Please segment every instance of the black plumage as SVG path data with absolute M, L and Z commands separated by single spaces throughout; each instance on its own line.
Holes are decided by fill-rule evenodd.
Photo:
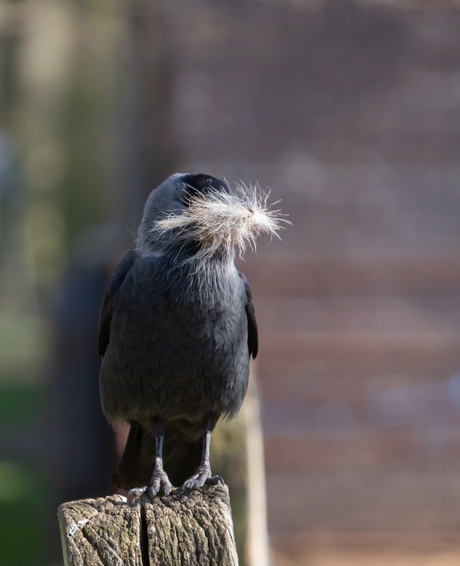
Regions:
M 128 441 L 113 483 L 131 491 L 132 498 L 146 491 L 152 496 L 161 491 L 168 493 L 173 485 L 183 485 L 187 489 L 202 486 L 211 476 L 209 457 L 210 434 L 220 416 L 235 416 L 242 403 L 248 386 L 249 358 L 258 355 L 257 325 L 249 285 L 244 275 L 235 265 L 235 244 L 241 246 L 261 231 L 276 233 L 278 226 L 276 219 L 254 191 L 233 195 L 225 183 L 208 175 L 174 174 L 150 194 L 145 207 L 135 249 L 129 252 L 119 265 L 107 290 L 100 313 L 99 350 L 101 357 L 100 388 L 103 411 L 110 422 L 125 421 L 131 424 Z

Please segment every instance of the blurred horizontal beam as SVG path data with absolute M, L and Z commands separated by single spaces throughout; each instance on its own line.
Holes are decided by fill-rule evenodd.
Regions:
M 274 254 L 264 253 L 250 258 L 243 266 L 245 272 L 250 282 L 255 296 L 261 294 L 309 295 L 381 293 L 402 294 L 429 292 L 460 292 L 460 254 L 436 254 L 424 256 L 408 255 L 381 256 L 377 255 L 342 255 L 334 256 L 278 253 Z
M 395 331 L 400 332 L 460 332 L 460 316 L 453 316 L 456 312 L 460 313 L 460 293 L 423 293 L 410 296 L 373 294 L 353 295 L 311 296 L 279 296 L 259 294 L 254 298 L 260 330 L 269 329 L 271 333 L 332 332 L 367 332 L 371 333 Z
M 429 471 L 448 472 L 457 469 L 460 458 L 460 432 L 453 427 L 438 430 L 409 427 L 403 430 L 372 431 L 368 430 L 356 430 L 341 438 L 328 439 L 313 433 L 295 436 L 273 435 L 265 438 L 265 456 L 267 473 L 288 472 L 329 472 L 344 473 L 352 471 L 362 472 L 368 471 L 392 473 L 404 470 L 420 474 Z
M 390 474 L 385 470 L 380 471 L 282 472 L 268 474 L 267 483 L 269 518 L 269 529 L 272 534 L 325 530 L 354 532 L 397 531 L 403 532 L 426 531 L 460 531 L 460 515 L 458 511 L 458 495 L 460 488 L 460 473 L 456 471 L 442 472 L 438 471 L 414 472 L 399 469 Z
M 352 370 L 339 366 L 335 369 L 323 371 L 319 370 L 310 372 L 296 371 L 290 372 L 266 370 L 262 375 L 258 375 L 258 388 L 264 401 L 282 403 L 291 399 L 301 402 L 322 402 L 331 399 L 338 399 L 351 405 L 355 403 L 361 403 L 363 399 L 372 396 L 378 396 L 383 391 L 414 388 L 426 386 L 446 386 L 450 375 L 427 368 L 426 370 L 418 368 L 414 372 L 393 371 L 389 372 L 365 369 L 361 372 L 359 368 Z
M 290 372 L 306 372 L 329 371 L 349 373 L 353 371 L 370 372 L 438 372 L 447 376 L 460 368 L 460 333 L 400 332 L 375 333 L 357 332 L 350 333 L 336 332 L 311 333 L 262 334 L 260 341 L 260 355 L 258 359 L 258 373 L 262 376 L 265 371 L 278 372 L 285 375 Z
M 384 532 L 340 531 L 329 532 L 317 529 L 316 530 L 272 535 L 275 551 L 275 563 L 286 565 L 308 564 L 314 566 L 326 564 L 330 566 L 357 565 L 366 565 L 381 566 L 390 564 L 394 566 L 451 566 L 458 563 L 460 543 L 460 533 L 454 530 L 430 531 L 397 531 L 393 529 Z

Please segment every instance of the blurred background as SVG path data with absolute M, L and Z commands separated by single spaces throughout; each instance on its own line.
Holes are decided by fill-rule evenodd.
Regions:
M 0 4 L 0 563 L 10 566 L 61 564 L 56 508 L 63 501 L 107 494 L 107 479 L 115 462 L 113 433 L 100 412 L 98 395 L 97 316 L 105 285 L 116 262 L 131 247 L 147 193 L 172 172 L 201 172 L 269 187 L 294 225 L 282 233 L 283 241 L 260 242 L 258 255 L 249 254 L 242 266 L 251 284 L 260 328 L 260 353 L 256 366 L 264 434 L 269 536 L 275 566 L 451 565 L 460 563 L 460 7 L 458 0 L 167 0 L 3 0 Z

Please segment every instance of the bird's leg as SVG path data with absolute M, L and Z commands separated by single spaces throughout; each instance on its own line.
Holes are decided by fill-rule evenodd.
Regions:
M 210 462 L 209 460 L 210 456 L 210 447 L 211 431 L 206 429 L 205 435 L 203 439 L 203 445 L 201 461 L 196 473 L 188 479 L 187 479 L 183 485 L 183 489 L 188 490 L 201 487 L 205 485 L 206 481 L 212 477 Z
M 155 459 L 155 463 L 153 473 L 149 485 L 142 488 L 137 488 L 131 489 L 128 493 L 128 499 L 133 500 L 146 493 L 151 497 L 155 497 L 161 490 L 165 495 L 169 495 L 173 487 L 163 467 L 163 447 L 165 431 L 166 428 L 164 422 L 152 419 L 152 427 L 154 431 L 156 444 Z
M 205 424 L 205 434 L 203 438 L 203 443 L 201 461 L 196 473 L 183 483 L 183 489 L 188 490 L 201 487 L 207 483 L 212 477 L 210 462 L 210 447 L 211 435 L 218 418 L 213 415 L 206 419 Z
M 163 467 L 163 447 L 165 431 L 165 425 L 163 422 L 155 421 L 154 425 L 156 444 L 155 464 L 152 476 L 147 490 L 148 494 L 152 497 L 156 496 L 161 490 L 167 495 L 170 493 L 173 487 Z

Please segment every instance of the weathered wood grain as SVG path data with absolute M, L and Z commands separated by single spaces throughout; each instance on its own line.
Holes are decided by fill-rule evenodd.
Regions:
M 188 492 L 176 489 L 168 496 L 157 497 L 152 501 L 144 497 L 132 505 L 120 494 L 97 499 L 90 499 L 66 503 L 60 506 L 58 512 L 66 566 L 143 566 L 170 565 L 193 566 L 236 566 L 238 562 L 233 533 L 233 527 L 227 486 L 219 484 Z

